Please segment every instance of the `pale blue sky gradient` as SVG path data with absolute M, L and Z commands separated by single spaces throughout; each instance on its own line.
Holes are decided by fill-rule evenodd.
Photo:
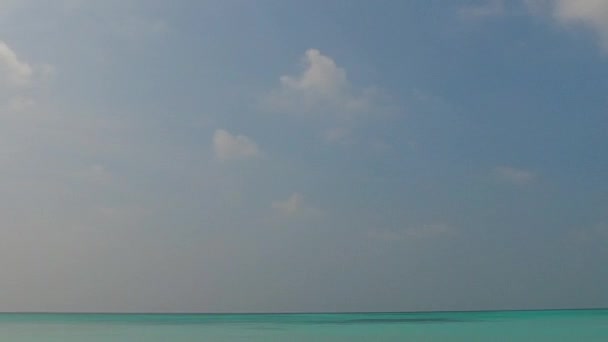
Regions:
M 42 1 L 26 0 L 0 2 L 0 267 L 3 281 L 0 311 L 385 311 L 589 307 L 608 307 L 608 155 L 608 0 L 372 1 Z

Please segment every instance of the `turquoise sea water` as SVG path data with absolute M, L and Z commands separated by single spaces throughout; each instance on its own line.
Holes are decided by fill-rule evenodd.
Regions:
M 76 341 L 86 342 L 183 341 L 291 341 L 295 342 L 304 341 L 332 342 L 337 341 L 525 341 L 608 341 L 608 310 L 555 310 L 548 311 L 437 312 L 425 313 L 359 313 L 337 314 L 16 314 L 10 313 L 0 314 L 0 341 L 22 342 L 55 341 L 69 342 Z

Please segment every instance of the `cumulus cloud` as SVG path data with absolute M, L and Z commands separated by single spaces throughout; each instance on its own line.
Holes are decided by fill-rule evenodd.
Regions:
M 320 210 L 309 205 L 305 201 L 303 196 L 299 193 L 295 192 L 288 198 L 286 200 L 276 201 L 271 204 L 271 207 L 283 215 L 292 217 L 297 216 L 306 216 L 311 217 L 320 215 Z
M 32 66 L 18 58 L 17 54 L 4 42 L 0 40 L 0 81 L 4 86 L 15 87 L 20 87 L 27 86 L 31 81 L 34 72 Z
M 322 54 L 319 50 L 313 49 L 308 49 L 305 54 L 305 61 L 307 65 L 307 69 L 299 76 L 283 76 L 279 79 L 283 85 L 289 88 L 294 89 L 314 92 L 318 92 L 319 95 L 336 93 L 342 91 L 344 88 L 349 86 L 345 70 L 337 66 L 333 59 Z
M 527 170 L 515 168 L 507 166 L 498 166 L 494 171 L 495 175 L 499 180 L 508 182 L 514 184 L 519 185 L 523 185 L 529 183 L 535 179 L 535 174 L 532 172 Z
M 21 113 L 34 107 L 37 99 L 33 95 L 33 91 L 43 85 L 45 80 L 49 79 L 54 74 L 54 68 L 49 65 L 33 65 L 27 62 L 18 55 L 7 43 L 0 41 L 0 110 L 5 113 Z
M 568 26 L 580 26 L 586 28 L 595 34 L 599 41 L 600 46 L 608 53 L 608 1 L 604 0 L 524 0 L 524 3 L 531 12 L 539 15 L 548 14 L 560 24 Z
M 601 46 L 608 52 L 608 1 L 604 0 L 555 0 L 554 10 L 553 14 L 556 19 L 563 23 L 570 24 L 570 23 L 582 25 L 594 31 L 597 35 L 600 41 Z
M 255 142 L 249 138 L 243 135 L 234 135 L 222 129 L 217 129 L 214 134 L 213 139 L 213 147 L 215 154 L 218 159 L 223 161 L 232 160 L 239 160 L 253 158 L 258 156 L 261 154 L 260 150 Z
M 519 5 L 507 7 L 508 2 L 504 0 L 487 0 L 475 5 L 471 5 L 460 8 L 458 13 L 464 18 L 483 18 L 507 15 L 517 13 L 513 11 L 521 5 L 534 15 L 548 15 L 561 25 L 572 27 L 580 26 L 587 29 L 597 36 L 600 45 L 605 52 L 608 53 L 608 1 L 604 0 L 523 0 L 516 2 Z
M 271 92 L 266 99 L 267 104 L 274 110 L 295 113 L 323 112 L 330 111 L 337 114 L 348 115 L 371 109 L 376 101 L 377 91 L 371 88 L 358 90 L 348 81 L 346 70 L 338 65 L 332 58 L 323 54 L 318 50 L 310 49 L 305 52 L 303 60 L 305 67 L 301 74 L 292 76 L 286 75 L 280 77 L 280 87 Z

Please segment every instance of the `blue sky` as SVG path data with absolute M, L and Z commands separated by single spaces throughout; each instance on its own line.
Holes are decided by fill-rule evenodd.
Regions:
M 606 307 L 608 278 L 608 156 L 608 0 L 368 1 L 38 1 L 0 1 L 0 215 L 0 266 L 5 280 L 0 296 L 1 311 L 385 311 L 589 307 Z

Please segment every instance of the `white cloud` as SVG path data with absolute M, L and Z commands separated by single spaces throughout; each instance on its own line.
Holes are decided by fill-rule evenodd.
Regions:
M 300 75 L 291 76 L 285 75 L 280 77 L 280 87 L 270 93 L 265 102 L 274 110 L 293 113 L 330 112 L 349 117 L 354 113 L 368 110 L 375 106 L 375 99 L 378 94 L 373 88 L 358 90 L 348 80 L 346 70 L 338 66 L 332 58 L 323 54 L 318 49 L 308 49 L 303 57 L 305 68 Z
M 4 42 L 0 40 L 0 81 L 4 86 L 15 87 L 20 87 L 27 86 L 31 81 L 34 72 L 32 66 L 18 58 L 17 54 Z
M 312 217 L 320 215 L 320 210 L 309 205 L 305 203 L 304 197 L 300 193 L 294 192 L 290 197 L 285 200 L 281 201 L 276 201 L 271 204 L 271 207 L 283 215 L 293 217 L 297 216 L 304 217 Z
M 600 41 L 601 46 L 608 52 L 608 1 L 604 0 L 555 0 L 553 14 L 556 19 L 563 23 L 570 24 L 580 24 L 594 31 L 597 35 Z
M 505 14 L 505 7 L 504 0 L 490 0 L 477 5 L 466 6 L 460 9 L 459 12 L 460 15 L 465 18 L 480 18 L 498 16 Z
M 217 129 L 214 134 L 213 139 L 213 147 L 217 158 L 223 161 L 230 160 L 247 159 L 259 156 L 261 153 L 256 143 L 249 138 L 243 135 L 234 135 L 222 129 Z
M 592 32 L 597 36 L 600 45 L 607 54 L 608 52 L 608 0 L 520 0 L 519 3 L 533 15 L 549 15 L 558 23 L 569 27 L 574 26 L 584 27 Z M 512 7 L 508 9 L 506 0 L 487 0 L 477 5 L 464 7 L 459 10 L 459 14 L 465 18 L 481 18 L 499 16 L 516 13 Z
M 39 89 L 41 85 L 45 85 L 43 81 L 50 79 L 53 76 L 54 70 L 53 66 L 43 64 L 39 65 L 32 65 L 21 58 L 18 55 L 9 45 L 0 40 L 0 111 L 5 115 L 8 113 L 23 113 L 35 107 L 37 103 L 37 99 L 34 95 L 34 90 Z
M 534 14 L 541 15 L 547 13 L 560 24 L 568 26 L 578 25 L 586 28 L 592 31 L 598 37 L 600 46 L 608 53 L 608 1 L 604 0 L 522 0 L 527 8 Z
M 514 184 L 519 185 L 523 185 L 529 183 L 534 180 L 536 176 L 533 172 L 527 170 L 519 169 L 507 166 L 500 166 L 495 169 L 494 172 L 498 179 Z
M 344 88 L 349 86 L 345 70 L 337 66 L 335 62 L 331 58 L 320 53 L 320 51 L 315 49 L 308 49 L 305 54 L 305 61 L 307 65 L 307 69 L 299 76 L 282 76 L 280 79 L 281 83 L 287 88 L 306 91 L 317 92 L 321 95 L 326 94 L 334 94 L 342 91 Z

